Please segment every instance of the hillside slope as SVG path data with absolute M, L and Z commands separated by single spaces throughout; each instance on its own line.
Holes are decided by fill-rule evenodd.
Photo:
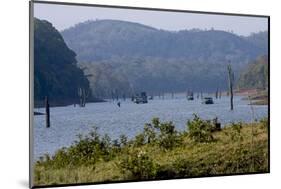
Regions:
M 147 26 L 135 23 L 115 20 L 99 20 L 95 21 L 88 21 L 77 25 L 61 32 L 68 46 L 76 52 L 78 61 L 86 62 L 109 59 L 115 56 L 131 56 L 173 58 L 183 58 L 195 61 L 196 60 L 215 60 L 219 61 L 224 60 L 227 56 L 231 56 L 233 60 L 239 60 L 239 62 L 243 60 L 255 57 L 260 53 L 260 49 L 238 36 L 227 32 L 215 30 L 204 31 L 200 30 L 185 30 L 177 32 L 173 32 L 155 29 Z
M 263 32 L 254 33 L 249 36 L 245 37 L 245 39 L 254 45 L 262 49 L 266 52 L 267 55 L 268 51 L 268 33 L 267 31 L 263 31 Z
M 199 30 L 197 29 L 174 32 L 156 29 L 151 27 L 136 23 L 116 20 L 97 20 L 81 23 L 61 32 L 68 46 L 77 53 L 77 59 L 81 67 L 89 68 L 87 73 L 95 75 L 104 75 L 109 73 L 115 77 L 121 77 L 122 83 L 117 79 L 108 79 L 102 84 L 97 78 L 93 77 L 90 80 L 91 86 L 96 86 L 94 93 L 98 93 L 97 89 L 102 87 L 104 92 L 98 94 L 102 96 L 107 96 L 114 91 L 129 85 L 130 89 L 120 92 L 126 94 L 130 91 L 145 91 L 153 93 L 177 91 L 184 91 L 188 89 L 196 91 L 214 91 L 218 88 L 223 89 L 227 88 L 226 64 L 230 61 L 237 79 L 240 73 L 250 61 L 262 54 L 266 54 L 264 48 L 256 45 L 243 37 L 228 32 L 215 30 Z M 106 73 L 102 72 L 98 73 L 98 70 L 104 70 L 104 67 L 110 68 Z M 107 82 L 107 86 L 102 85 Z
M 57 104 L 78 101 L 77 94 L 78 87 L 89 88 L 89 83 L 87 79 L 84 75 L 82 70 L 76 66 L 77 62 L 75 58 L 76 54 L 68 48 L 59 32 L 52 26 L 52 24 L 46 21 L 35 19 L 34 22 L 34 94 L 35 106 L 39 105 L 47 95 L 50 99 L 51 104 Z
M 267 89 L 268 87 L 268 66 L 269 68 L 268 61 L 268 56 L 264 55 L 264 56 L 259 57 L 251 63 L 248 67 L 241 75 L 238 82 L 238 87 L 241 89 Z

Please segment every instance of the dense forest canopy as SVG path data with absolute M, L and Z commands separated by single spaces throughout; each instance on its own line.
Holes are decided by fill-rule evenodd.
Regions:
M 219 88 L 223 90 L 227 88 L 227 82 L 226 67 L 229 62 L 231 64 L 237 78 L 241 71 L 245 69 L 250 61 L 263 54 L 267 54 L 267 49 L 264 45 L 267 40 L 266 32 L 246 37 L 239 36 L 229 32 L 214 30 L 201 30 L 197 29 L 174 32 L 156 29 L 151 27 L 136 23 L 114 20 L 97 20 L 81 23 L 61 32 L 68 46 L 76 52 L 80 67 L 86 68 L 85 73 L 93 75 L 89 79 L 93 94 L 97 96 L 110 96 L 114 91 L 118 91 L 119 95 L 135 92 L 146 91 L 152 93 L 185 91 L 187 90 L 212 92 Z
M 241 89 L 268 89 L 268 70 L 269 66 L 268 61 L 268 56 L 264 55 L 264 56 L 259 57 L 255 60 L 250 63 L 247 68 L 241 75 L 238 82 L 238 87 Z
M 73 102 L 77 100 L 77 93 L 78 87 L 89 89 L 89 82 L 81 69 L 77 67 L 76 55 L 73 51 L 68 48 L 61 35 L 52 25 L 52 24 L 46 21 L 37 19 L 35 17 L 34 24 L 34 94 L 35 106 L 39 104 L 43 101 L 46 96 L 47 96 L 51 99 L 50 102 Z
M 262 51 L 259 47 L 236 35 L 228 32 L 215 30 L 185 30 L 174 32 L 160 30 L 136 23 L 113 20 L 99 20 L 95 21 L 88 21 L 84 23 L 80 23 L 73 27 L 63 31 L 62 34 L 66 42 L 77 54 L 77 58 L 79 62 L 89 62 L 110 59 L 116 57 L 156 57 L 168 59 L 173 58 L 184 58 L 185 60 L 215 63 L 218 61 L 224 61 L 226 57 L 234 60 L 237 64 L 257 56 Z
M 245 39 L 254 45 L 260 48 L 265 52 L 267 52 L 264 54 L 268 54 L 268 32 L 266 31 L 262 31 L 264 32 L 253 33 L 249 36 L 245 37 Z

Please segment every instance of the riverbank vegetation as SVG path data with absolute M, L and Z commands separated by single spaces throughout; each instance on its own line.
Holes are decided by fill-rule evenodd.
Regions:
M 266 55 L 262 56 L 260 56 L 255 59 L 254 61 L 250 62 L 250 63 L 246 69 L 240 75 L 237 86 L 240 89 L 268 89 L 268 73 L 269 69 L 268 56 Z
M 188 177 L 209 176 L 225 174 L 255 173 L 264 172 L 268 172 L 268 122 L 267 118 L 263 119 L 258 122 L 250 123 L 232 123 L 221 129 L 217 126 L 215 121 L 207 120 L 202 119 L 195 114 L 193 119 L 187 121 L 186 130 L 180 132 L 175 129 L 175 125 L 171 122 L 161 122 L 158 118 L 154 118 L 150 123 L 145 124 L 143 131 L 130 140 L 125 135 L 121 135 L 119 139 L 112 141 L 108 135 L 100 136 L 96 127 L 92 132 L 85 136 L 80 135 L 71 147 L 59 149 L 53 156 L 46 155 L 36 162 L 34 168 L 34 180 L 36 186 L 54 184 L 67 184 L 93 182 L 105 182 L 124 181 L 143 180 L 164 179 Z

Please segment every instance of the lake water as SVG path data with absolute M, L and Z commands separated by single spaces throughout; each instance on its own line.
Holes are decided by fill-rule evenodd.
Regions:
M 248 101 L 242 99 L 241 95 L 234 97 L 234 111 L 229 111 L 229 97 L 223 97 L 219 100 L 214 99 L 214 104 L 210 105 L 201 104 L 201 99 L 196 99 L 193 101 L 187 101 L 184 94 L 180 95 L 176 95 L 173 99 L 166 96 L 164 100 L 156 98 L 145 104 L 135 104 L 129 100 L 121 101 L 121 107 L 117 107 L 117 102 L 92 103 L 86 104 L 85 108 L 70 106 L 50 108 L 51 120 L 51 128 L 45 128 L 45 115 L 34 116 L 34 124 L 33 128 L 34 134 L 34 157 L 36 159 L 46 153 L 53 154 L 58 148 L 70 146 L 77 138 L 77 134 L 87 134 L 94 126 L 98 127 L 98 131 L 102 135 L 106 133 L 113 139 L 119 138 L 122 133 L 131 138 L 138 133 L 142 132 L 144 124 L 150 122 L 153 117 L 159 117 L 161 121 L 172 121 L 178 130 L 182 130 L 186 129 L 186 123 L 188 119 L 192 118 L 193 113 L 197 114 L 201 117 L 207 119 L 212 119 L 217 116 L 223 125 L 234 121 L 240 121 L 249 122 L 253 121 L 253 115 Z M 254 116 L 257 120 L 268 115 L 268 106 L 252 106 L 254 110 Z M 44 108 L 34 109 L 39 112 L 44 112 Z

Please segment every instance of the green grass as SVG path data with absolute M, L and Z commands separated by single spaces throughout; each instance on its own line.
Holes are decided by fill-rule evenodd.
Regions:
M 156 119 L 148 126 L 151 132 L 144 132 L 140 143 L 139 138 L 121 143 L 100 137 L 96 132 L 92 132 L 92 136 L 82 137 L 74 144 L 70 148 L 64 149 L 64 153 L 58 152 L 52 157 L 46 157 L 42 159 L 35 164 L 34 177 L 35 185 L 64 184 L 69 184 L 91 182 L 103 182 L 133 180 L 161 179 L 185 177 L 210 176 L 225 174 L 268 172 L 268 122 L 266 118 L 258 122 L 249 124 L 243 123 L 234 123 L 226 127 L 219 131 L 211 131 L 212 139 L 207 141 L 194 139 L 190 132 L 178 132 L 172 129 L 173 125 L 171 122 L 163 123 Z M 198 124 L 195 119 L 186 126 L 192 128 L 191 124 Z M 210 124 L 211 128 L 211 122 L 202 121 L 200 118 L 200 124 Z M 151 133 L 156 135 L 153 139 L 148 140 L 148 136 L 153 136 Z M 205 133 L 204 127 L 200 126 L 201 131 Z M 165 148 L 160 145 L 166 144 Z M 84 161 L 80 161 L 81 157 Z

